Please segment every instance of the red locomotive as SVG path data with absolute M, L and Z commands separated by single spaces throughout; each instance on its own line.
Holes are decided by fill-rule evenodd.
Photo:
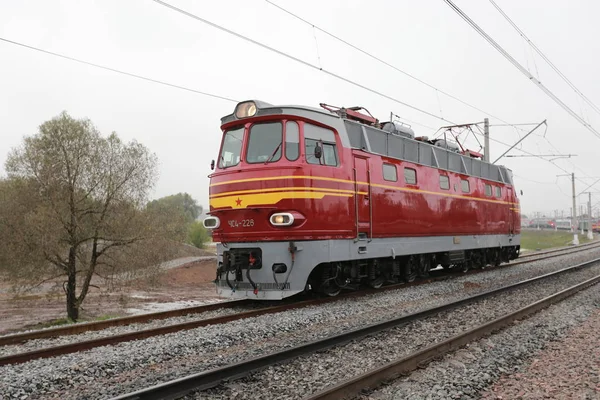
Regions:
M 215 171 L 210 175 L 210 215 L 204 222 L 218 244 L 217 292 L 225 298 L 279 299 L 311 289 L 334 296 L 344 289 L 357 289 L 362 283 L 376 288 L 388 282 L 411 281 L 439 265 L 466 269 L 505 262 L 518 257 L 520 248 L 520 212 L 511 172 L 508 168 L 481 161 L 481 154 L 460 148 L 442 139 L 436 141 L 415 137 L 411 128 L 394 121 L 382 123 L 357 108 L 335 108 L 322 104 L 323 109 L 300 106 L 274 106 L 257 100 L 238 103 L 233 114 L 222 117 L 223 138 L 218 160 L 211 165 Z

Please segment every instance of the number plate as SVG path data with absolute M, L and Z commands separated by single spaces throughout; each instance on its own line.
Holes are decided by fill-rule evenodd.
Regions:
M 230 227 L 234 228 L 238 228 L 253 227 L 254 225 L 254 220 L 252 219 L 244 219 L 240 220 L 229 220 L 228 223 Z

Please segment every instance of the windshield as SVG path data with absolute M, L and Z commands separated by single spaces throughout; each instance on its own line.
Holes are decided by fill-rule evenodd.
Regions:
M 282 122 L 276 122 L 274 123 L 266 123 L 256 124 L 251 127 L 249 135 L 247 155 L 246 158 L 246 162 L 250 163 L 271 162 L 276 162 L 281 158 L 282 150 Z
M 241 152 L 244 130 L 243 126 L 239 128 L 227 131 L 224 137 L 223 145 L 221 154 L 219 158 L 219 168 L 225 168 L 237 165 L 240 161 Z

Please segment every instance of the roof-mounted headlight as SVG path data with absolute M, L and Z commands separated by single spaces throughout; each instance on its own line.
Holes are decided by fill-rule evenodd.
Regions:
M 255 115 L 256 115 L 257 110 L 257 106 L 255 102 L 253 101 L 249 101 L 240 103 L 236 106 L 235 113 L 235 117 L 239 119 L 244 118 L 251 117 Z

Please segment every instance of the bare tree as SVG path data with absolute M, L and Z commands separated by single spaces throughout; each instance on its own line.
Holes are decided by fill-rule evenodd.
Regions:
M 159 241 L 178 240 L 186 233 L 184 220 L 168 210 L 147 210 L 145 206 L 148 194 L 157 177 L 157 157 L 136 141 L 124 144 L 115 133 L 103 138 L 88 119 L 76 120 L 64 112 L 55 118 L 42 124 L 37 134 L 25 138 L 22 146 L 11 151 L 6 162 L 8 178 L 0 187 L 0 201 L 8 206 L 0 214 L 0 230 L 4 231 L 3 240 L 5 262 L 19 268 L 10 268 L 11 273 L 22 278 L 35 279 L 50 279 L 57 276 L 65 276 L 66 305 L 68 318 L 78 320 L 80 307 L 88 294 L 93 276 L 101 269 L 112 269 L 142 259 L 146 262 L 161 262 L 161 255 L 156 253 L 152 260 L 144 258 L 144 245 Z

